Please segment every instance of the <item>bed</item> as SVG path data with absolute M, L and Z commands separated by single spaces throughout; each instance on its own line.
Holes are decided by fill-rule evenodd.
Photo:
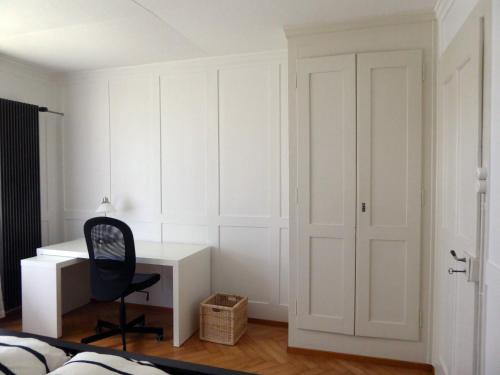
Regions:
M 37 339 L 53 347 L 60 349 L 70 356 L 81 355 L 85 353 L 96 353 L 101 355 L 105 355 L 123 358 L 130 361 L 130 363 L 149 363 L 153 365 L 157 368 L 171 375 L 184 374 L 209 374 L 228 375 L 232 374 L 237 375 L 239 374 L 244 375 L 249 373 L 230 370 L 175 360 L 125 352 L 117 350 L 70 342 L 38 335 L 0 329 L 0 336 L 10 339 L 11 337 L 25 339 Z M 0 374 L 2 370 L 0 366 Z

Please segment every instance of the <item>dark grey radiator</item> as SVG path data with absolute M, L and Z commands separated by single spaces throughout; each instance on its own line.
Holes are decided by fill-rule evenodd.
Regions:
M 21 306 L 21 283 L 20 260 L 36 255 L 36 248 L 41 245 L 40 181 L 39 138 L 39 131 L 38 106 L 0 99 L 0 190 L 1 194 L 0 205 L 0 270 L 4 295 L 5 309 L 9 310 Z

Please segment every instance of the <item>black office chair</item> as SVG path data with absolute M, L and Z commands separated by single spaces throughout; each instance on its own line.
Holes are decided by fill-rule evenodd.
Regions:
M 155 334 L 158 341 L 163 339 L 163 328 L 145 327 L 145 315 L 140 316 L 127 323 L 126 318 L 125 297 L 134 292 L 141 291 L 151 286 L 160 280 L 160 274 L 143 274 L 135 273 L 136 260 L 134 240 L 132 232 L 128 225 L 121 221 L 110 217 L 95 217 L 87 221 L 84 225 L 84 232 L 89 253 L 91 281 L 91 290 L 93 298 L 100 301 L 113 301 L 120 298 L 120 319 L 119 324 L 98 320 L 96 328 L 96 334 L 82 339 L 81 342 L 86 344 L 109 337 L 120 334 L 122 338 L 123 350 L 126 351 L 126 332 Z

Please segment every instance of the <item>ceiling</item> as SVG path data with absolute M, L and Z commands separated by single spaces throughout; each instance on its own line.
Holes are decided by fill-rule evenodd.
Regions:
M 73 71 L 211 56 L 273 50 L 287 48 L 282 26 L 296 26 L 339 22 L 359 18 L 411 12 L 431 11 L 437 0 L 0 0 L 0 54 L 41 66 L 53 71 Z

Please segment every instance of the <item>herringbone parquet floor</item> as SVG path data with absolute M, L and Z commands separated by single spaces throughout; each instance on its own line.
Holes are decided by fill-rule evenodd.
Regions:
M 180 348 L 171 347 L 171 312 L 165 309 L 133 305 L 127 305 L 128 320 L 145 312 L 147 324 L 153 326 L 164 326 L 166 340 L 158 343 L 153 336 L 128 335 L 128 351 L 156 356 L 257 373 L 261 374 L 292 375 L 298 374 L 305 375 L 330 374 L 335 375 L 425 375 L 431 373 L 424 370 L 402 368 L 338 359 L 322 354 L 304 355 L 287 352 L 287 328 L 260 324 L 249 324 L 248 332 L 243 336 L 236 346 L 225 346 L 201 341 L 196 335 L 191 338 Z M 113 321 L 117 321 L 118 309 L 116 304 L 102 303 L 92 303 L 63 316 L 63 340 L 78 342 L 81 338 L 92 334 L 97 318 Z M 0 328 L 21 330 L 20 314 L 16 314 L 0 322 Z M 121 349 L 120 338 L 114 337 L 95 343 L 95 345 Z

